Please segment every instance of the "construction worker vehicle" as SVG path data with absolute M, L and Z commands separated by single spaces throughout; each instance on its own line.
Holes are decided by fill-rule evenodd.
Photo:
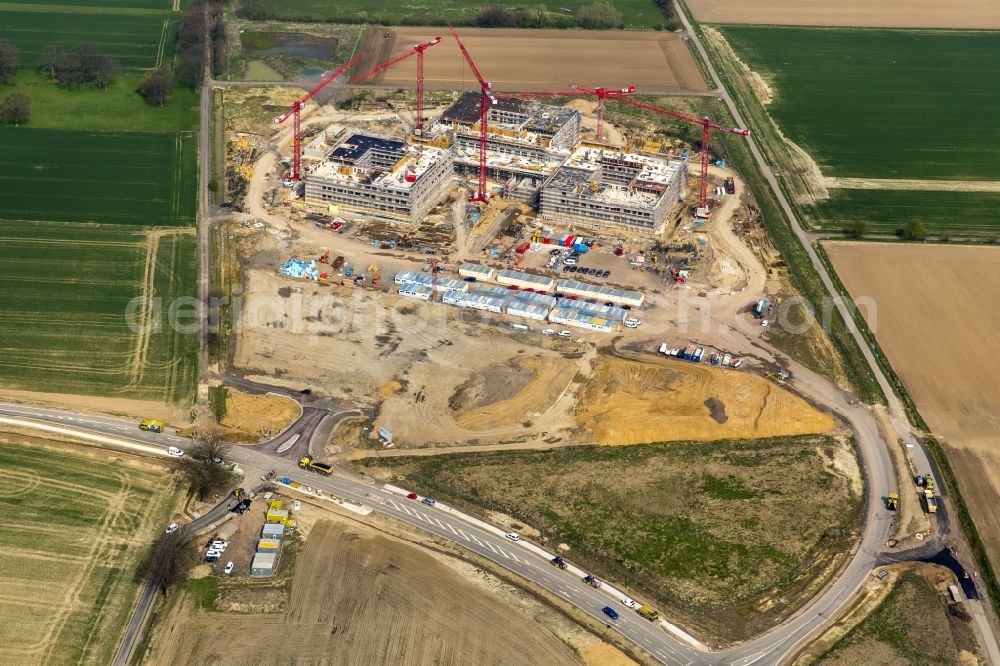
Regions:
M 893 492 L 888 495 L 886 501 L 886 505 L 888 510 L 896 511 L 898 508 L 899 495 L 898 492 Z
M 583 578 L 584 582 L 585 582 L 592 587 L 596 588 L 600 588 L 602 584 L 600 580 L 596 579 L 592 574 L 589 574 Z
M 926 501 L 928 513 L 935 514 L 937 513 L 938 505 L 937 499 L 932 496 L 926 498 Z
M 332 474 L 333 466 L 325 463 L 319 462 L 309 457 L 302 457 L 299 462 L 299 466 L 300 468 L 328 475 Z
M 564 570 L 569 566 L 561 556 L 556 556 L 549 561 L 552 565 Z
M 636 611 L 639 615 L 651 621 L 654 621 L 658 619 L 659 615 L 658 611 L 647 605 L 643 605 Z
M 158 433 L 163 433 L 165 425 L 163 421 L 159 420 L 146 419 L 139 422 L 139 426 L 140 430 Z

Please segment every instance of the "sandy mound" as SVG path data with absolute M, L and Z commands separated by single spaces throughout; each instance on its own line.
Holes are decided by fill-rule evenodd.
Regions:
M 220 423 L 226 427 L 267 437 L 276 435 L 293 423 L 299 416 L 301 412 L 299 405 L 289 397 L 278 395 L 253 395 L 229 388 L 226 403 L 226 414 Z
M 757 438 L 826 432 L 833 428 L 833 420 L 796 396 L 766 380 L 746 373 L 668 361 L 640 362 L 612 358 L 600 360 L 585 388 L 577 412 L 577 422 L 589 435 L 588 439 L 603 444 L 628 444 L 688 439 L 701 441 L 725 438 Z
M 460 427 L 472 430 L 490 429 L 521 424 L 532 420 L 549 409 L 563 393 L 571 381 L 575 371 L 575 364 L 564 359 L 534 357 L 525 359 L 519 359 L 509 373 L 509 377 L 502 379 L 498 377 L 493 381 L 487 381 L 475 398 L 476 407 L 455 414 L 455 421 Z M 478 387 L 465 383 L 466 392 Z M 491 373 L 485 372 L 479 376 L 490 377 Z M 478 377 L 474 376 L 470 381 L 478 383 Z M 461 386 L 455 395 L 463 391 Z M 490 390 L 497 392 L 491 396 Z

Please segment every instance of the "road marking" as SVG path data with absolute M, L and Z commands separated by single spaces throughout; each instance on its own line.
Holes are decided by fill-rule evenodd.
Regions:
M 466 541 L 470 540 L 469 534 L 468 536 L 462 529 L 458 528 L 457 531 Z

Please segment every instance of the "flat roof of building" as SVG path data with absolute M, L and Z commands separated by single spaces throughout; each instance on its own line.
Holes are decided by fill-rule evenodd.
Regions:
M 630 301 L 635 301 L 642 302 L 644 299 L 644 293 L 636 291 L 624 290 L 581 282 L 574 280 L 559 280 L 557 287 L 558 291 L 563 292 L 570 290 L 584 292 L 595 297 L 603 297 L 607 300 Z
M 393 190 L 411 190 L 425 172 L 441 161 L 449 158 L 449 151 L 440 148 L 427 146 L 416 147 L 397 140 L 356 133 L 343 140 L 329 156 L 309 173 L 307 178 L 314 177 L 341 183 L 360 183 Z M 374 149 L 384 151 L 398 158 L 396 164 L 390 169 L 376 167 L 366 168 L 357 166 L 357 162 L 369 151 Z
M 604 327 L 610 327 L 611 324 L 608 319 L 596 316 L 577 309 L 565 308 L 554 308 L 551 312 L 549 316 L 552 320 L 559 318 L 565 320 L 583 322 L 593 325 Z
M 546 306 L 550 308 L 556 305 L 558 299 L 553 296 L 534 292 L 517 291 L 512 294 L 512 299 L 525 303 L 531 303 Z
M 583 301 L 562 298 L 558 300 L 558 307 L 565 309 L 577 309 L 601 317 L 622 321 L 629 315 L 629 311 L 613 306 L 606 306 L 602 304 L 594 304 Z
M 277 553 L 273 552 L 256 552 L 253 558 L 251 568 L 257 568 L 262 566 L 267 567 L 273 567 L 277 558 Z
M 480 93 L 476 92 L 466 91 L 455 100 L 452 105 L 441 114 L 441 119 L 452 122 L 471 125 L 476 124 L 480 118 Z M 530 103 L 523 99 L 507 97 L 498 97 L 496 108 L 506 112 L 523 113 Z
M 417 282 L 404 282 L 399 289 L 400 293 L 419 294 L 421 295 L 433 293 L 434 289 L 431 285 Z
M 658 205 L 668 186 L 686 170 L 686 163 L 653 156 L 583 147 L 579 147 L 573 152 L 546 185 L 546 189 L 553 189 L 578 198 L 643 208 Z M 621 177 L 621 171 L 633 171 L 630 183 L 612 182 L 603 172 L 607 169 L 617 169 L 616 177 Z
M 550 136 L 557 132 L 580 113 L 576 110 L 508 96 L 498 96 L 496 104 L 491 106 L 490 123 L 496 122 L 496 126 L 523 129 L 529 132 Z M 462 94 L 451 106 L 442 113 L 441 120 L 471 126 L 476 124 L 480 118 L 480 93 L 468 91 Z M 523 116 L 523 119 L 515 124 L 504 122 L 503 116 L 509 114 Z
M 505 302 L 503 298 L 494 297 L 480 293 L 469 293 L 462 291 L 454 290 L 450 290 L 443 295 L 443 300 L 448 301 L 454 301 L 459 305 L 473 303 L 483 305 L 489 305 L 501 309 Z
M 497 277 L 498 281 L 502 278 L 510 280 L 516 280 L 544 286 L 546 290 L 550 288 L 553 282 L 553 278 L 535 274 L 510 270 L 505 269 L 497 272 Z
M 510 311 L 544 316 L 548 316 L 551 308 L 546 306 L 534 303 L 528 303 L 512 300 L 507 305 L 507 310 Z
M 506 289 L 505 287 L 501 287 L 483 284 L 477 284 L 472 288 L 472 293 L 475 293 L 500 298 L 505 298 L 511 290 Z
M 495 269 L 487 266 L 471 263 L 463 263 L 458 270 L 462 272 L 474 273 L 480 275 L 491 275 Z
M 383 152 L 402 154 L 407 146 L 406 142 L 360 133 L 354 133 L 345 138 L 331 153 L 330 158 L 345 162 L 355 162 L 371 149 L 379 150 Z

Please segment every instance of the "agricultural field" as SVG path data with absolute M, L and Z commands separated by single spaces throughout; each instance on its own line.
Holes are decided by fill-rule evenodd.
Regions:
M 128 13 L 116 14 L 86 10 L 71 12 L 48 11 L 51 7 L 39 4 L 39 11 L 12 11 L 0 9 L 0 33 L 18 49 L 23 69 L 35 68 L 41 61 L 43 51 L 47 45 L 54 44 L 70 47 L 83 43 L 93 43 L 125 69 L 145 69 L 157 67 L 161 62 L 169 33 L 170 17 L 162 12 L 134 14 Z
M 855 220 L 862 219 L 867 222 L 871 233 L 894 234 L 901 230 L 912 219 L 921 219 L 928 229 L 943 235 L 951 234 L 967 236 L 1000 237 L 1000 192 L 913 191 L 874 189 L 837 189 L 830 189 L 830 198 L 816 203 L 801 205 L 802 215 L 811 225 L 832 231 L 852 229 Z
M 854 666 L 858 664 L 909 664 L 915 666 L 937 666 L 943 664 L 964 664 L 979 663 L 976 658 L 977 647 L 968 612 L 963 608 L 945 603 L 946 585 L 955 581 L 949 572 L 927 565 L 908 566 L 897 575 L 890 592 L 876 608 L 816 662 L 816 666 Z
M 597 575 L 632 588 L 640 598 L 650 598 L 690 630 L 725 641 L 738 640 L 770 626 L 795 609 L 830 576 L 851 545 L 862 503 L 860 474 L 850 443 L 834 437 L 813 436 L 744 442 L 726 441 L 706 445 L 688 442 L 636 446 L 567 448 L 548 451 L 516 451 L 373 459 L 355 462 L 366 474 L 395 480 L 420 492 L 479 513 L 499 511 L 522 523 L 519 530 L 551 548 L 559 547 L 569 559 Z
M 995 404 L 1000 400 L 1000 376 L 988 361 L 989 351 L 1000 347 L 1000 249 L 990 247 L 893 245 L 837 242 L 823 244 L 839 277 L 854 299 L 865 299 L 875 307 L 861 307 L 861 311 L 893 369 L 900 378 L 934 435 L 940 439 L 958 478 L 960 489 L 995 568 L 1000 567 L 1000 515 L 995 509 L 1000 500 L 1000 428 Z
M 460 31 L 461 38 L 486 79 L 498 90 L 561 90 L 573 83 L 581 85 L 619 87 L 628 83 L 648 93 L 664 93 L 682 91 L 706 91 L 707 87 L 699 68 L 681 35 L 673 33 L 630 33 L 618 31 L 581 31 L 467 28 Z M 476 81 L 453 41 L 428 50 L 425 62 L 425 81 L 428 88 L 468 88 Z M 390 30 L 390 39 L 386 40 L 382 29 L 366 31 L 364 50 L 372 57 L 358 65 L 357 71 L 363 71 L 418 43 L 428 41 L 441 32 L 438 28 L 406 28 Z M 380 83 L 388 85 L 412 85 L 416 70 L 415 58 L 410 58 L 388 71 Z
M 982 29 L 1000 29 L 1000 6 L 992 0 L 963 0 L 959 3 L 942 3 L 931 0 L 887 0 L 875 3 L 868 0 L 840 0 L 833 11 L 830 4 L 821 2 L 802 2 L 798 0 L 687 0 L 686 4 L 697 21 L 704 23 L 858 27 Z
M 139 589 L 136 573 L 147 546 L 168 521 L 178 497 L 170 477 L 162 468 L 144 463 L 116 461 L 106 455 L 80 455 L 71 450 L 42 448 L 4 437 L 0 441 L 0 468 L 4 469 L 5 483 L 0 495 L 0 508 L 9 519 L 0 526 L 0 541 L 4 544 L 0 567 L 0 662 L 11 664 L 110 664 Z
M 277 589 L 273 581 L 232 578 L 219 581 L 217 598 L 213 599 L 214 579 L 199 579 L 193 593 L 205 588 L 210 594 L 190 594 L 174 603 L 154 635 L 144 664 L 161 665 L 204 663 L 206 655 L 226 654 L 226 663 L 257 663 L 279 644 L 282 663 L 328 663 L 332 654 L 342 664 L 376 664 L 399 663 L 452 665 L 469 664 L 495 665 L 518 664 L 567 666 L 586 663 L 579 657 L 604 644 L 579 629 L 569 630 L 586 638 L 571 649 L 566 640 L 566 621 L 557 613 L 471 565 L 421 547 L 422 538 L 410 535 L 406 541 L 386 534 L 395 527 L 387 524 L 374 526 L 304 506 L 303 513 L 314 511 L 321 516 L 310 518 L 305 546 L 297 556 L 289 592 Z M 588 660 L 590 664 L 629 663 L 617 652 L 620 661 Z M 275 609 L 248 613 L 246 609 Z
M 424 0 L 417 2 L 398 3 L 391 0 L 348 0 L 332 3 L 321 0 L 290 0 L 284 3 L 273 0 L 248 0 L 241 4 L 240 16 L 253 19 L 280 19 L 397 25 L 460 25 L 472 23 L 482 6 L 458 0 Z M 652 0 L 612 0 L 612 4 L 621 12 L 623 25 L 628 29 L 652 29 L 666 24 L 667 20 Z M 592 4 L 594 0 L 561 0 L 557 5 L 541 6 L 552 27 L 576 25 L 573 16 L 581 7 Z M 499 0 L 488 4 L 514 9 L 537 10 L 540 4 L 531 0 Z
M 0 127 L 0 143 L 5 147 L 0 159 L 0 186 L 6 194 L 0 203 L 0 220 L 28 220 L 108 223 L 141 226 L 187 226 L 193 223 L 197 206 L 196 134 L 189 132 L 157 133 L 109 132 L 87 132 Z
M 1000 128 L 992 120 L 992 110 L 1000 101 L 1000 87 L 990 84 L 990 73 L 1000 67 L 1000 33 L 720 26 L 706 31 L 737 91 L 746 98 L 755 97 L 761 108 L 744 99 L 754 130 L 775 146 L 783 139 L 766 126 L 773 120 L 782 135 L 796 147 L 789 156 L 774 146 L 776 164 L 800 203 L 818 205 L 805 210 L 807 219 L 822 229 L 843 230 L 848 214 L 864 220 L 875 230 L 902 228 L 911 217 L 913 208 L 927 204 L 930 233 L 989 232 L 990 226 L 999 226 L 996 189 L 990 190 L 1000 179 L 1000 154 L 991 148 L 1000 140 Z M 865 205 L 877 197 L 882 197 L 873 209 Z M 953 204 L 949 220 L 943 210 Z M 736 55 L 726 57 L 730 45 Z
M 173 5 L 173 0 L 21 0 L 17 4 L 27 7 L 37 7 L 39 11 L 48 11 L 49 6 L 55 5 L 62 9 L 71 7 L 76 8 L 85 13 L 97 10 L 105 10 L 126 13 L 130 10 L 170 10 Z
M 13 389 L 114 396 L 181 404 L 193 398 L 197 367 L 197 334 L 170 326 L 171 307 L 177 297 L 195 297 L 196 239 L 189 230 L 148 230 L 135 226 L 0 221 L 0 282 L 5 286 L 0 295 L 0 386 Z M 158 320 L 156 310 L 139 307 L 130 313 L 129 304 L 144 294 L 160 300 L 147 302 L 161 304 Z M 191 325 L 190 306 L 175 311 L 178 323 Z M 147 329 L 129 326 L 129 322 L 150 324 Z

